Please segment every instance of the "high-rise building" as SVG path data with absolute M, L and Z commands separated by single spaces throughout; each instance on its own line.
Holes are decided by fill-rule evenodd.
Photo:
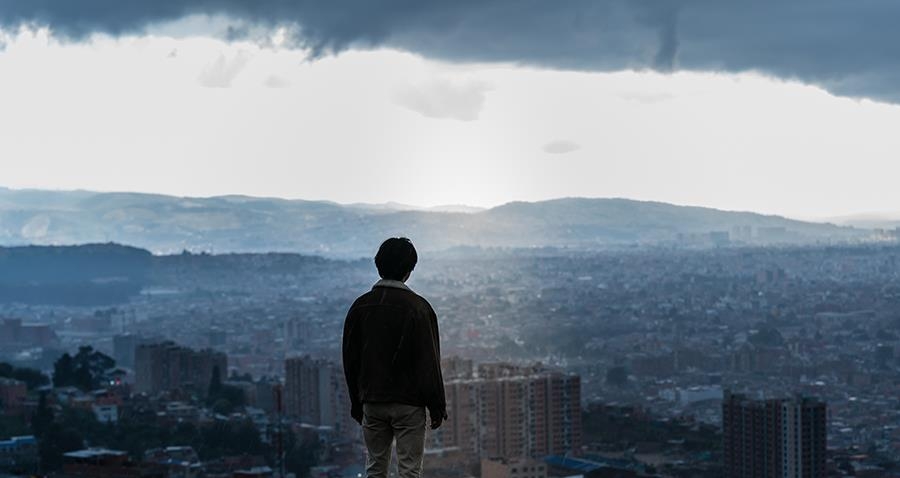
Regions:
M 472 378 L 474 375 L 474 365 L 472 359 L 465 359 L 457 356 L 453 356 L 442 359 L 441 364 L 442 375 L 445 380 Z
M 447 380 L 445 386 L 449 419 L 441 428 L 429 434 L 429 447 L 437 449 L 461 449 L 474 463 L 483 458 L 524 459 L 539 458 L 553 454 L 577 453 L 581 445 L 580 377 L 538 367 L 521 367 L 509 364 L 481 364 L 477 376 L 460 374 L 458 378 Z
M 224 353 L 206 349 L 197 351 L 168 341 L 159 343 L 138 345 L 135 351 L 135 391 L 139 393 L 154 393 L 176 389 L 191 389 L 201 394 L 205 394 L 212 379 L 213 372 L 217 367 L 223 382 L 227 377 L 228 370 L 227 357 Z
M 782 422 L 783 462 L 782 469 L 786 478 L 816 478 L 826 476 L 826 404 L 818 400 L 806 397 L 799 397 L 782 403 Z
M 743 395 L 726 392 L 723 402 L 723 445 L 726 478 L 816 478 L 825 477 L 826 423 L 826 403 L 812 398 L 799 396 L 789 399 L 752 400 Z
M 58 345 L 59 341 L 58 337 L 51 326 L 47 324 L 31 324 L 23 323 L 21 319 L 3 318 L 0 321 L 0 344 L 15 350 L 28 347 L 46 347 Z
M 137 347 L 143 344 L 150 344 L 165 341 L 159 338 L 151 338 L 128 333 L 113 336 L 113 356 L 118 366 L 132 368 L 135 366 L 135 354 Z
M 276 396 L 276 388 L 282 387 L 280 380 L 268 377 L 263 377 L 255 382 L 256 388 L 255 397 L 256 395 L 256 402 L 255 406 L 267 412 L 273 413 L 277 411 Z
M 285 413 L 311 425 L 333 427 L 336 433 L 342 437 L 351 434 L 358 428 L 350 415 L 349 397 L 342 368 L 338 365 L 332 362 L 307 356 L 288 358 L 285 362 Z
M 298 317 L 294 317 L 286 320 L 283 324 L 282 334 L 286 346 L 293 349 L 302 348 L 310 341 L 312 334 L 312 325 L 309 319 Z

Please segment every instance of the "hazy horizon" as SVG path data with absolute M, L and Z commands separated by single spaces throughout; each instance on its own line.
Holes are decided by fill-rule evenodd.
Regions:
M 280 196 L 247 194 L 238 192 L 206 195 L 174 194 L 156 191 L 124 190 L 112 189 L 106 190 L 71 188 L 11 187 L 0 183 L 0 189 L 15 191 L 38 191 L 68 193 L 111 194 L 137 194 L 154 195 L 188 199 L 210 199 L 224 197 L 246 197 L 250 198 L 331 203 L 347 207 L 377 207 L 444 212 L 477 212 L 481 210 L 487 210 L 512 203 L 536 203 L 564 199 L 621 199 L 642 202 L 654 202 L 683 207 L 696 207 L 720 210 L 727 212 L 746 212 L 767 215 L 773 215 L 795 220 L 811 222 L 834 222 L 842 225 L 841 220 L 852 221 L 856 220 L 887 221 L 900 220 L 900 210 L 868 210 L 842 214 L 815 216 L 798 216 L 743 209 L 727 209 L 705 204 L 687 204 L 650 199 L 614 196 L 562 196 L 533 199 L 512 199 L 497 203 L 483 205 L 459 202 L 434 204 L 410 203 L 390 199 L 374 202 L 346 202 L 325 198 Z M 461 209 L 471 209 L 472 211 L 456 210 Z

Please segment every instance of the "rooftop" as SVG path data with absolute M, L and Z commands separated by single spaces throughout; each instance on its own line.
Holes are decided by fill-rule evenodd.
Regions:
M 92 448 L 69 452 L 64 454 L 65 457 L 74 458 L 84 458 L 115 457 L 126 456 L 128 453 L 124 451 L 114 450 L 103 448 Z

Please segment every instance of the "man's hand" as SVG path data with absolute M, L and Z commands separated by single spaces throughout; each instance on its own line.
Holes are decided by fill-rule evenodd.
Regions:
M 430 428 L 433 430 L 437 429 L 441 426 L 443 422 L 447 417 L 446 411 L 441 413 L 431 414 L 431 423 Z

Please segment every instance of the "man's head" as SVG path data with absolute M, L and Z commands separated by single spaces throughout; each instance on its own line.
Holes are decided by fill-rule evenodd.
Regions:
M 406 281 L 417 263 L 417 253 L 413 245 L 409 239 L 404 237 L 398 238 L 389 238 L 382 243 L 375 257 L 375 263 L 381 278 L 402 281 Z

